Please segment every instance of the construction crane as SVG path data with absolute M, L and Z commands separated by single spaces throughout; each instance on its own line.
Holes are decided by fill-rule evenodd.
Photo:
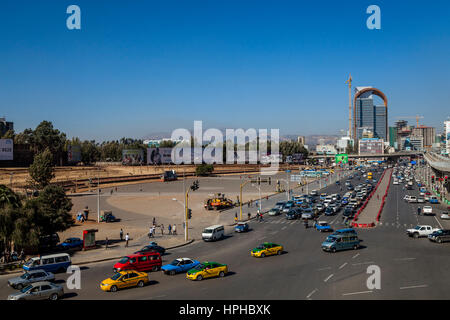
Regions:
M 348 84 L 349 92 L 349 137 L 352 137 L 352 101 L 351 101 L 352 96 L 351 92 L 352 82 L 352 78 L 350 73 L 349 78 L 346 82 Z
M 419 127 L 419 119 L 423 119 L 425 117 L 417 115 L 415 116 L 400 117 L 396 117 L 396 119 L 402 119 L 400 120 L 407 119 L 416 119 L 417 127 Z

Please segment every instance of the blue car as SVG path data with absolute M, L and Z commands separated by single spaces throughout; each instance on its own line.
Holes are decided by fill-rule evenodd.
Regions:
M 329 224 L 325 221 L 318 221 L 314 226 L 316 230 L 317 230 L 321 232 L 332 232 L 333 230 Z
M 249 231 L 249 225 L 247 223 L 243 222 L 238 222 L 234 229 L 235 232 L 245 232 Z
M 164 273 L 170 275 L 174 275 L 177 273 L 181 273 L 186 272 L 191 269 L 197 266 L 200 262 L 196 260 L 188 258 L 178 258 L 173 261 L 169 264 L 165 265 L 162 266 L 161 269 Z
M 83 240 L 79 239 L 81 238 L 72 237 L 67 239 L 63 242 L 58 245 L 59 248 L 63 250 L 79 248 L 82 248 L 83 246 Z

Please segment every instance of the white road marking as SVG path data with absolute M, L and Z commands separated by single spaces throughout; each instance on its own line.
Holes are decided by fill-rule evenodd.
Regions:
M 323 267 L 325 268 L 317 269 L 317 271 L 321 271 L 333 269 L 330 267 Z
M 344 264 L 339 267 L 339 269 L 340 269 L 344 268 L 347 264 L 347 262 L 344 263 Z
M 334 276 L 334 274 L 332 274 L 329 276 L 325 279 L 324 278 L 324 282 L 327 282 L 330 278 Z
M 361 254 L 358 253 L 351 258 L 353 259 L 359 256 Z
M 267 237 L 261 237 L 263 238 L 258 238 L 257 241 L 260 241 L 266 238 Z
M 371 293 L 374 291 L 362 291 L 362 292 L 346 293 L 342 295 L 345 296 L 352 295 L 363 294 L 367 293 Z
M 400 287 L 400 290 L 406 289 L 421 288 L 428 287 L 428 285 L 418 285 L 416 286 Z
M 287 227 L 288 226 L 284 226 L 281 230 L 285 230 Z
M 397 258 L 399 259 L 395 259 L 393 260 L 400 261 L 408 261 L 417 259 L 415 258 Z
M 318 289 L 314 289 L 311 293 L 308 294 L 306 298 L 309 299 L 314 293 L 318 291 Z
M 370 262 L 365 262 L 353 264 L 351 265 L 355 266 L 367 264 L 371 264 L 375 262 L 371 261 L 368 261 Z
M 444 229 L 437 218 L 436 217 L 435 215 L 434 217 L 435 219 L 438 223 L 441 229 Z

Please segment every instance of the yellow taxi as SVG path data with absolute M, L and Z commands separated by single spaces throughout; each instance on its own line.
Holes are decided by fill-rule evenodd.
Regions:
M 149 282 L 148 274 L 144 272 L 140 272 L 132 270 L 127 270 L 125 271 L 121 271 L 116 273 L 111 277 L 101 282 L 100 286 L 101 290 L 106 291 L 115 292 L 120 289 L 131 287 L 142 287 Z
M 195 267 L 189 270 L 186 275 L 186 278 L 192 280 L 201 280 L 205 278 L 218 277 L 224 277 L 228 273 L 228 269 L 227 265 L 214 262 L 205 262 L 199 264 Z
M 262 258 L 266 256 L 273 255 L 281 255 L 283 252 L 283 246 L 274 243 L 268 242 L 264 242 L 264 243 L 251 250 L 251 256 L 256 257 L 260 257 Z

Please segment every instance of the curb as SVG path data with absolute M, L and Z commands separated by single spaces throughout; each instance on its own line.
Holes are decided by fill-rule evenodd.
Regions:
M 101 259 L 89 261 L 85 261 L 74 264 L 72 265 L 84 265 L 94 263 L 104 262 L 107 261 L 116 260 L 123 257 L 125 255 L 123 255 L 119 256 Z M 185 243 L 177 245 L 171 247 L 167 247 L 166 250 L 174 249 L 192 244 L 195 240 L 196 239 L 192 239 Z M 19 269 L 21 270 L 17 270 L 9 272 L 0 272 L 0 275 L 5 275 L 14 274 L 23 273 L 23 269 Z

